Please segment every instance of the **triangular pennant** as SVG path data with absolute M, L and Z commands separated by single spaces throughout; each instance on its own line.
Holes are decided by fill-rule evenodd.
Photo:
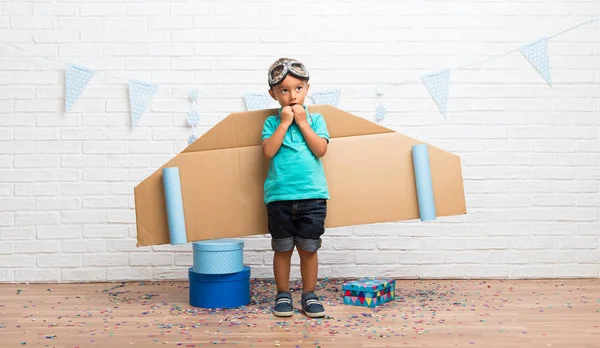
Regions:
M 351 297 L 352 303 L 357 303 L 357 299 L 359 299 L 355 296 L 353 296 Z
M 138 121 L 142 116 L 152 99 L 154 94 L 158 87 L 156 84 L 140 81 L 134 80 L 130 80 L 129 83 L 130 112 L 131 112 L 132 127 L 135 127 Z
M 272 99 L 268 94 L 254 93 L 247 93 L 244 97 L 246 105 L 247 111 L 260 110 L 267 109 Z
M 428 90 L 435 103 L 445 119 L 446 119 L 447 102 L 449 91 L 449 87 L 450 69 L 444 70 L 429 74 L 422 77 L 422 81 Z
M 95 75 L 95 71 L 81 66 L 70 64 L 65 73 L 65 111 L 67 111 L 71 108 L 74 103 L 81 95 L 91 78 Z
M 547 38 L 543 37 L 544 38 L 538 39 L 538 40 L 520 47 L 520 51 L 523 55 L 529 62 L 547 82 L 550 85 L 552 85 L 550 71 L 548 51 Z
M 370 298 L 368 298 L 366 299 L 367 305 L 371 305 L 371 303 L 372 299 Z
M 335 89 L 333 90 L 329 90 L 316 92 L 310 95 L 312 99 L 315 104 L 328 104 L 333 106 L 337 106 L 339 102 L 341 91 L 340 89 Z

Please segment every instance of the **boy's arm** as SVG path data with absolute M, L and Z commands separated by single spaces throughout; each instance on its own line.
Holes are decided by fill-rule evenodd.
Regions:
M 288 128 L 289 128 L 289 124 L 281 122 L 272 135 L 264 139 L 262 145 L 262 149 L 265 156 L 269 159 L 273 158 L 280 148 Z
M 326 153 L 329 141 L 329 135 L 325 121 L 321 114 L 314 114 L 313 125 L 309 123 L 307 118 L 312 116 L 307 115 L 307 110 L 299 105 L 293 106 L 295 114 L 294 117 L 300 130 L 312 153 L 318 158 L 323 157 Z
M 305 121 L 298 124 L 299 127 L 307 143 L 313 154 L 317 157 L 323 157 L 327 151 L 328 141 L 327 139 L 320 136 L 315 132 L 307 121 Z

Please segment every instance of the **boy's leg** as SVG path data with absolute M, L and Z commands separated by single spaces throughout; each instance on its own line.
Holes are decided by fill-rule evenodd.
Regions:
M 291 257 L 294 250 L 280 252 L 276 251 L 275 250 L 273 258 L 273 267 L 274 275 L 278 292 L 289 292 L 289 283 L 291 263 Z
M 303 284 L 302 307 L 307 316 L 312 317 L 321 317 L 325 315 L 325 310 L 315 293 L 318 271 L 318 257 L 317 252 L 321 245 L 321 237 L 324 232 L 324 225 L 327 209 L 327 200 L 319 199 L 317 200 L 308 200 L 303 202 L 298 205 L 295 218 L 295 223 L 297 230 L 297 235 L 295 239 L 295 243 L 300 257 L 301 269 Z
M 318 258 L 317 251 L 311 252 L 301 249 L 301 247 L 297 248 L 300 259 L 300 267 L 303 284 L 303 292 L 314 292 L 316 286 L 318 271 Z
M 295 246 L 293 232 L 294 226 L 291 219 L 291 204 L 288 202 L 275 202 L 267 205 L 268 221 L 268 230 L 272 237 L 271 245 L 274 252 L 273 263 L 273 268 L 277 289 L 277 293 L 274 308 L 274 314 L 277 316 L 292 316 L 294 309 L 291 294 L 289 290 L 289 284 L 291 257 Z

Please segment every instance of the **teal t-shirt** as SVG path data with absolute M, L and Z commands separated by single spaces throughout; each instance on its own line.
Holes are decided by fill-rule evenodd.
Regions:
M 264 200 L 265 204 L 275 201 L 309 199 L 329 199 L 329 192 L 321 159 L 313 155 L 299 128 L 294 121 L 289 127 L 279 150 L 271 160 L 264 186 Z M 308 122 L 317 135 L 324 138 L 329 142 L 329 135 L 325 121 L 322 115 L 318 113 L 309 114 L 305 105 Z M 279 115 L 267 117 L 263 125 L 262 140 L 270 137 L 280 124 Z

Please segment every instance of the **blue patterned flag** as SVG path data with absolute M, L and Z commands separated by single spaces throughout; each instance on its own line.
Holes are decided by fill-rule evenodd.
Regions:
M 244 96 L 245 100 L 247 111 L 260 110 L 267 109 L 271 102 L 272 98 L 268 94 L 260 93 L 248 93 Z
M 196 89 L 191 89 L 189 93 L 189 97 L 194 103 L 199 97 L 199 91 Z
M 428 90 L 435 103 L 445 119 L 446 119 L 447 102 L 448 98 L 449 90 L 449 86 L 450 70 L 446 69 L 434 73 L 428 74 L 422 77 L 422 81 Z
M 65 73 L 66 84 L 65 85 L 65 110 L 67 111 L 71 108 L 74 103 L 81 95 L 91 78 L 95 75 L 95 71 L 81 66 L 70 64 Z
M 529 62 L 547 82 L 550 85 L 552 85 L 549 63 L 548 51 L 547 38 L 544 37 L 531 43 L 524 45 L 520 47 L 520 51 L 523 55 Z
M 194 142 L 198 139 L 197 135 L 194 133 L 195 134 L 191 134 L 188 138 L 188 145 L 193 143 Z
M 142 116 L 152 99 L 154 94 L 158 87 L 158 85 L 146 82 L 134 80 L 129 80 L 129 89 L 130 109 L 131 113 L 132 127 L 136 126 L 137 122 Z
M 316 104 L 328 104 L 333 106 L 337 106 L 339 102 L 341 92 L 340 88 L 331 90 L 322 91 L 311 94 L 312 101 Z
M 198 112 L 194 110 L 193 110 L 189 112 L 188 113 L 187 120 L 189 124 L 193 127 L 197 126 L 199 123 L 199 119 L 200 117 Z
M 380 122 L 385 118 L 387 111 L 384 105 L 380 103 L 379 103 L 376 108 L 375 111 L 376 118 L 378 122 Z

